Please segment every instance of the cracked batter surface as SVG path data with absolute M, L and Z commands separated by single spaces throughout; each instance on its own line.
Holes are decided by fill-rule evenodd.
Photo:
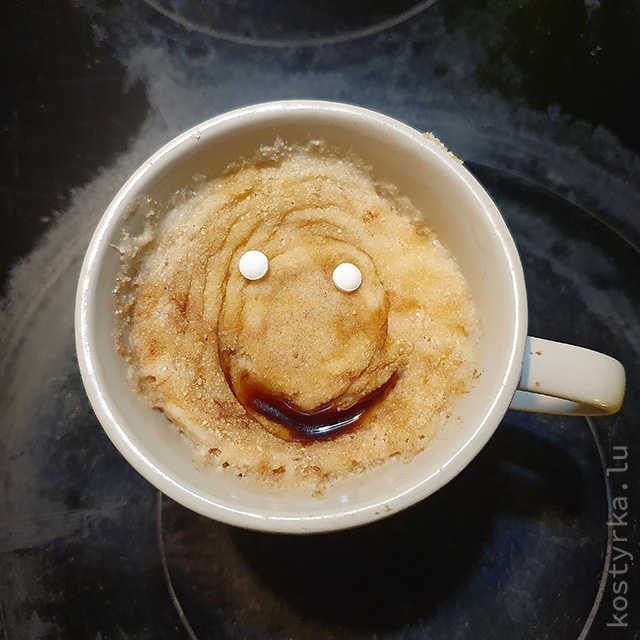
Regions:
M 424 449 L 446 420 L 457 397 L 471 388 L 474 376 L 474 347 L 478 332 L 476 313 L 467 286 L 455 263 L 426 224 L 430 212 L 420 212 L 391 186 L 378 183 L 358 159 L 338 156 L 316 141 L 301 149 L 278 142 L 249 160 L 234 164 L 217 178 L 201 181 L 187 194 L 179 194 L 170 212 L 158 216 L 154 203 L 140 203 L 135 215 L 146 216 L 145 230 L 136 236 L 124 235 L 120 248 L 123 260 L 115 294 L 119 349 L 128 362 L 130 383 L 151 406 L 160 410 L 197 446 L 208 463 L 280 488 L 303 487 L 320 495 L 323 487 L 337 477 L 366 470 L 393 457 L 408 460 Z M 269 402 L 292 408 L 296 415 L 345 415 L 363 406 L 353 424 L 329 438 L 307 441 L 275 412 L 262 410 Z M 266 277 L 248 282 L 237 269 L 240 257 L 251 248 L 263 252 L 270 261 Z M 340 292 L 332 281 L 332 271 L 342 262 L 354 263 L 362 272 L 362 285 L 353 293 Z

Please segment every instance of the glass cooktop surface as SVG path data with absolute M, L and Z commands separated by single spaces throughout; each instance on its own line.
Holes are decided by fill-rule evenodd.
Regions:
M 2 291 L 0 361 L 0 637 L 8 639 L 343 639 L 632 639 L 640 636 L 633 604 L 640 596 L 638 569 L 640 354 L 640 12 L 631 2 L 496 2 L 486 6 L 464 0 L 320 3 L 306 2 L 147 0 L 132 4 L 96 2 L 4 4 L 0 9 L 3 90 L 0 100 L 3 148 L 0 183 Z M 494 436 L 469 467 L 433 497 L 384 521 L 345 532 L 299 537 L 245 531 L 198 516 L 158 492 L 126 463 L 102 431 L 84 392 L 75 355 L 73 312 L 79 270 L 89 239 L 106 206 L 130 174 L 161 145 L 196 123 L 239 106 L 291 97 L 343 101 L 378 110 L 439 137 L 481 181 L 502 211 L 520 251 L 528 289 L 530 334 L 586 346 L 616 356 L 627 370 L 627 397 L 618 415 L 590 419 L 508 412 Z

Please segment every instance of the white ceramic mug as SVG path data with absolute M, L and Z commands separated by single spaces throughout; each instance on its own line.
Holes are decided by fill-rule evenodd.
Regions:
M 285 101 L 247 107 L 212 119 L 176 137 L 142 165 L 123 187 L 104 214 L 90 244 L 81 272 L 76 305 L 76 338 L 79 363 L 88 396 L 105 431 L 126 459 L 148 480 L 167 495 L 194 511 L 224 522 L 258 530 L 299 533 L 339 530 L 373 521 L 412 505 L 437 490 L 462 470 L 484 446 L 509 408 L 578 415 L 613 413 L 621 407 L 626 377 L 619 361 L 593 351 L 527 336 L 527 302 L 521 264 L 512 238 L 495 204 L 474 177 L 436 140 L 384 115 L 350 105 L 313 101 Z M 206 469 L 165 417 L 142 401 L 127 384 L 125 361 L 118 355 L 113 335 L 115 323 L 113 291 L 121 257 L 112 247 L 119 243 L 124 225 L 136 224 L 128 216 L 137 197 L 150 197 L 161 204 L 191 183 L 197 174 L 213 174 L 240 157 L 252 155 L 261 145 L 272 144 L 277 136 L 294 143 L 320 138 L 332 146 L 351 150 L 373 168 L 376 178 L 396 185 L 419 209 L 428 213 L 427 223 L 455 257 L 479 310 L 483 333 L 477 357 L 477 367 L 482 373 L 475 387 L 455 405 L 453 415 L 434 441 L 409 463 L 392 461 L 358 475 L 335 481 L 321 499 L 288 491 L 269 489 L 220 470 Z

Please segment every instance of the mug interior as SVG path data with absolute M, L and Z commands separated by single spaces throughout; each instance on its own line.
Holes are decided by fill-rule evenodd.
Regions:
M 485 444 L 506 411 L 518 381 L 526 331 L 526 305 L 521 267 L 513 241 L 494 203 L 468 171 L 437 142 L 390 118 L 359 108 L 331 103 L 297 101 L 254 106 L 216 118 L 184 133 L 162 149 L 138 170 L 112 202 L 94 235 L 83 266 L 78 293 L 76 328 L 79 361 L 87 391 L 101 424 L 119 450 L 139 472 L 162 491 L 185 506 L 210 517 L 243 527 L 282 532 L 314 532 L 347 528 L 383 517 L 431 494 L 459 472 Z M 111 247 L 118 244 L 124 227 L 136 228 L 135 198 L 147 196 L 158 202 L 168 202 L 174 193 L 191 185 L 197 175 L 213 176 L 239 157 L 250 157 L 260 146 L 273 143 L 277 137 L 294 144 L 320 138 L 333 147 L 353 152 L 371 166 L 377 179 L 395 184 L 424 214 L 427 223 L 457 261 L 478 307 L 483 334 L 476 354 L 480 376 L 474 389 L 459 400 L 449 421 L 428 448 L 407 464 L 392 462 L 336 482 L 326 490 L 324 499 L 262 487 L 222 471 L 203 467 L 193 448 L 162 414 L 149 408 L 128 386 L 125 361 L 117 354 L 113 336 L 115 327 L 113 291 L 120 264 L 120 254 Z

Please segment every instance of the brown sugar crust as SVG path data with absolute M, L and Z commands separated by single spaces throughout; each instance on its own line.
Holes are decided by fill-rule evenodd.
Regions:
M 367 469 L 395 456 L 407 460 L 423 449 L 440 428 L 456 397 L 470 388 L 473 376 L 473 347 L 478 328 L 474 307 L 464 280 L 451 257 L 421 220 L 427 219 L 391 187 L 379 184 L 357 160 L 337 157 L 317 144 L 293 149 L 281 143 L 260 152 L 254 159 L 230 167 L 220 178 L 204 181 L 191 194 L 179 197 L 173 210 L 135 237 L 125 236 L 122 243 L 123 265 L 115 295 L 119 320 L 118 345 L 127 359 L 131 384 L 152 406 L 160 410 L 197 445 L 209 463 L 225 467 L 228 471 L 284 488 L 301 486 L 318 491 L 335 477 Z M 247 380 L 309 413 L 329 405 L 338 410 L 347 409 L 391 380 L 395 383 L 353 429 L 328 440 L 308 443 L 292 441 L 289 430 L 239 403 L 241 381 Z M 252 248 L 263 252 L 269 259 L 268 275 L 257 281 L 247 281 L 238 270 L 239 257 Z M 362 286 L 353 293 L 342 292 L 332 283 L 332 271 L 343 261 L 357 265 L 363 275 Z

